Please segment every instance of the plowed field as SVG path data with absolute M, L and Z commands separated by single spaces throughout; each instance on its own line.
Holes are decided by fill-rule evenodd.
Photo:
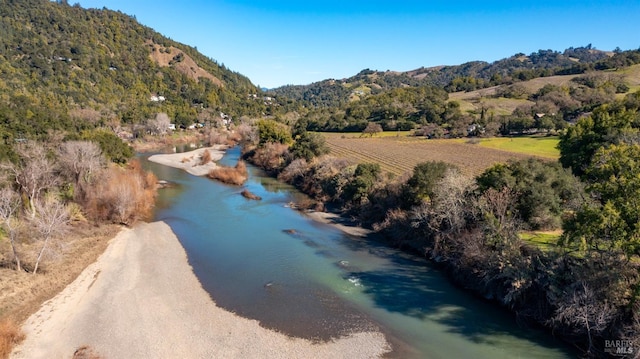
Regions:
M 371 162 L 380 164 L 383 171 L 399 175 L 412 171 L 416 164 L 428 161 L 444 161 L 458 166 L 463 173 L 473 176 L 477 175 L 487 168 L 497 163 L 505 162 L 511 159 L 522 159 L 534 156 L 483 147 L 478 144 L 472 144 L 465 140 L 432 140 L 421 138 L 400 136 L 396 137 L 378 137 L 368 138 L 350 134 L 330 133 L 323 133 L 331 150 L 330 154 L 336 157 L 344 158 L 354 163 Z

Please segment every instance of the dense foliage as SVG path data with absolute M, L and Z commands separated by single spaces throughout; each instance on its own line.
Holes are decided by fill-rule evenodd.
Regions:
M 7 145 L 19 138 L 44 139 L 53 131 L 77 132 L 102 127 L 118 130 L 120 124 L 137 125 L 155 117 L 157 113 L 166 113 L 177 126 L 220 119 L 220 111 L 236 119 L 244 115 L 261 115 L 266 112 L 273 112 L 277 105 L 265 103 L 259 91 L 247 78 L 200 54 L 196 49 L 177 43 L 138 23 L 135 18 L 122 13 L 105 9 L 84 9 L 77 5 L 45 0 L 23 0 L 0 2 L 0 130 Z

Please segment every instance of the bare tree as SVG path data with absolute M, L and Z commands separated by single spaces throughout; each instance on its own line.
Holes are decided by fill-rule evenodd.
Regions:
M 374 135 L 383 131 L 382 127 L 379 123 L 369 122 L 366 127 L 362 133 L 364 134 L 368 134 L 371 138 Z
M 43 243 L 38 255 L 33 272 L 34 276 L 36 274 L 44 253 L 51 239 L 65 232 L 70 219 L 70 214 L 68 209 L 64 204 L 54 197 L 49 197 L 42 201 L 37 201 L 35 205 L 37 208 L 37 214 L 32 220 L 33 225 Z
M 92 174 L 105 166 L 105 159 L 100 148 L 96 143 L 88 141 L 68 141 L 61 144 L 58 152 L 59 156 L 59 161 L 66 175 L 73 179 L 76 185 L 83 183 L 88 183 L 91 179 Z
M 16 237 L 19 224 L 16 214 L 20 206 L 21 201 L 17 193 L 9 188 L 2 188 L 0 191 L 0 219 L 5 230 L 9 236 L 9 238 L 16 266 L 17 272 L 22 270 L 21 264 L 16 247 Z
M 28 142 L 17 147 L 16 150 L 20 158 L 19 164 L 7 163 L 1 164 L 0 167 L 10 174 L 20 190 L 28 198 L 31 218 L 35 218 L 36 210 L 35 203 L 43 192 L 58 185 L 60 180 L 54 169 L 53 163 L 47 156 L 47 152 L 43 145 L 35 142 Z
M 147 131 L 152 134 L 159 135 L 163 135 L 167 133 L 169 129 L 170 124 L 170 120 L 169 116 L 165 113 L 157 113 L 155 118 L 147 121 L 146 127 Z
M 457 234 L 465 227 L 466 220 L 465 216 L 468 211 L 469 206 L 467 194 L 472 190 L 475 183 L 473 178 L 463 175 L 459 171 L 452 169 L 448 169 L 443 177 L 434 188 L 434 196 L 433 200 L 434 212 L 437 227 L 436 229 L 444 232 Z
M 518 241 L 518 236 L 519 224 L 514 215 L 515 202 L 517 194 L 510 189 L 506 187 L 499 191 L 492 188 L 488 189 L 478 200 L 477 207 L 482 217 L 485 228 L 486 240 L 492 242 L 491 244 L 497 248 L 508 249 L 514 249 Z
M 606 300 L 599 299 L 592 289 L 582 280 L 569 286 L 565 291 L 562 300 L 557 304 L 557 308 L 554 316 L 551 321 L 566 324 L 573 328 L 580 334 L 586 334 L 589 347 L 587 352 L 594 354 L 595 347 L 593 342 L 593 338 L 607 329 L 608 325 L 616 314 L 615 307 Z

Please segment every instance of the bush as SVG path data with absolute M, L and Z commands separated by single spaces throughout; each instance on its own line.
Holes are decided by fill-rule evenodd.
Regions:
M 102 172 L 103 179 L 88 189 L 85 207 L 90 217 L 96 220 L 102 220 L 125 224 L 131 224 L 137 220 L 147 218 L 151 215 L 157 192 L 157 179 L 153 173 L 144 171 L 141 167 L 139 161 L 135 160 L 126 170 L 114 165 Z
M 204 165 L 210 162 L 211 162 L 212 158 L 211 153 L 208 151 L 210 150 L 204 150 L 201 156 L 200 163 L 200 165 Z
M 6 319 L 0 321 L 0 358 L 4 359 L 8 357 L 11 352 L 13 347 L 21 342 L 25 337 L 21 330 L 19 326 L 15 324 L 12 320 Z
M 208 175 L 209 178 L 214 179 L 220 181 L 224 183 L 235 185 L 242 185 L 248 178 L 248 173 L 244 161 L 238 161 L 235 167 L 226 167 L 222 166 L 212 169 Z
M 288 157 L 288 145 L 273 142 L 265 143 L 262 147 L 256 149 L 251 159 L 254 164 L 270 172 L 278 172 L 281 168 L 285 166 L 287 162 L 286 158 Z

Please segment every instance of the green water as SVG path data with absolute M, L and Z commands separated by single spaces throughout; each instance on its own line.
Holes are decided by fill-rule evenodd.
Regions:
M 185 248 L 195 272 L 202 284 L 219 306 L 243 316 L 260 321 L 261 325 L 295 336 L 325 341 L 356 330 L 380 329 L 394 346 L 393 357 L 410 358 L 542 358 L 573 357 L 572 353 L 546 333 L 530 328 L 519 327 L 513 317 L 495 305 L 487 303 L 455 287 L 437 270 L 420 258 L 399 252 L 374 241 L 348 236 L 330 226 L 314 222 L 286 205 L 302 195 L 292 188 L 265 176 L 257 169 L 250 167 L 250 179 L 244 187 L 262 197 L 262 201 L 250 201 L 240 195 L 241 188 L 228 186 L 147 161 L 145 166 L 154 171 L 159 178 L 175 182 L 178 187 L 161 190 L 155 218 L 169 223 Z M 222 162 L 234 163 L 238 156 L 238 150 L 231 150 Z

